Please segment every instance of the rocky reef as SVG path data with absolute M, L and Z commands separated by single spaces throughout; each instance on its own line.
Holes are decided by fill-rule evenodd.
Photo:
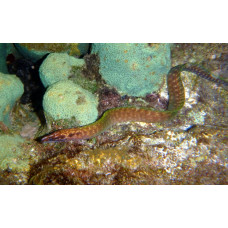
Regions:
M 35 58 L 28 55 L 15 54 L 15 49 L 1 58 L 7 67 L 10 74 L 1 73 L 1 77 L 4 81 L 11 77 L 16 84 L 11 87 L 5 82 L 4 86 L 0 90 L 2 102 L 0 108 L 2 115 L 0 126 L 0 184 L 130 184 L 228 184 L 227 105 L 227 87 L 202 79 L 189 72 L 180 73 L 185 90 L 185 105 L 173 119 L 162 123 L 127 122 L 116 124 L 110 129 L 91 139 L 67 142 L 58 142 L 41 144 L 39 138 L 53 130 L 88 124 L 96 120 L 105 110 L 123 106 L 152 107 L 156 110 L 166 110 L 168 105 L 168 95 L 165 77 L 170 67 L 188 62 L 192 63 L 196 62 L 212 73 L 215 78 L 228 79 L 227 68 L 228 44 L 176 44 L 170 45 L 137 44 L 122 45 L 98 44 L 92 45 L 93 52 L 82 56 L 78 54 L 72 54 L 74 45 L 67 44 L 61 51 L 49 48 L 47 53 L 55 52 L 44 57 L 44 53 Z M 132 86 L 126 93 L 123 88 L 110 83 L 106 77 L 116 76 L 117 72 L 122 73 L 121 78 L 117 79 L 118 83 L 138 84 L 139 93 Z M 138 65 L 137 74 L 141 74 L 141 78 L 133 80 L 129 78 L 133 75 L 129 68 L 135 61 Z M 14 99 L 6 104 L 5 94 L 12 96 L 17 93 Z M 155 58 L 161 67 L 154 68 L 152 62 Z M 60 61 L 53 62 L 52 57 L 61 56 Z M 152 71 L 156 71 L 154 78 L 149 78 Z M 145 84 L 139 85 L 142 76 Z M 171 57 L 167 54 L 171 46 Z M 32 43 L 27 49 L 32 50 Z M 150 90 L 148 81 L 152 82 Z M 151 54 L 153 58 L 146 60 Z M 153 47 L 156 54 L 152 55 Z M 6 113 L 7 104 L 10 107 Z M 23 97 L 23 83 L 25 88 Z M 142 52 L 137 49 L 141 46 Z M 137 59 L 132 53 L 136 53 Z M 149 64 L 148 68 L 145 62 Z

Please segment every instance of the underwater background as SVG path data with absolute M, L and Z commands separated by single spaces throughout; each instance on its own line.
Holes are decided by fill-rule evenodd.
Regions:
M 0 184 L 122 184 L 228 184 L 227 114 L 228 47 L 228 44 L 160 44 L 144 43 L 114 44 L 110 43 L 40 44 L 0 44 Z M 116 112 L 109 118 L 116 119 L 111 126 L 103 131 L 103 123 L 95 126 L 99 133 L 91 137 L 75 140 L 75 135 L 70 136 L 69 132 L 48 139 L 49 143 L 43 143 L 50 133 L 60 129 L 66 129 L 85 126 L 102 118 L 102 114 L 107 110 L 120 107 L 136 107 L 135 111 L 143 110 L 152 108 L 160 113 L 167 109 L 172 98 L 168 96 L 167 77 L 172 67 L 179 66 L 187 63 L 200 66 L 203 71 L 213 76 L 212 82 L 197 76 L 196 72 L 179 71 L 183 84 L 185 97 L 185 102 L 172 118 L 151 123 L 146 121 L 137 122 L 127 121 L 131 119 L 132 112 L 122 113 Z M 173 79 L 172 84 L 173 90 L 178 92 L 179 82 Z M 225 83 L 216 83 L 220 80 Z M 90 132 L 95 129 L 91 127 Z

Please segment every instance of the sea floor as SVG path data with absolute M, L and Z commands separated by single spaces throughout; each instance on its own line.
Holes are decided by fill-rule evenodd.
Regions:
M 120 185 L 183 184 L 228 184 L 228 129 L 227 88 L 215 84 L 200 78 L 191 73 L 183 72 L 182 76 L 186 99 L 185 104 L 176 117 L 164 123 L 155 124 L 138 122 L 134 123 L 128 122 L 116 125 L 95 138 L 78 142 L 65 142 L 43 144 L 36 138 L 49 130 L 46 128 L 43 114 L 38 101 L 34 107 L 28 103 L 18 102 L 11 116 L 12 126 L 10 130 L 1 125 L 0 138 L 1 149 L 0 156 L 0 184 L 106 184 L 111 185 L 116 184 Z M 214 74 L 226 80 L 228 79 L 228 44 L 172 44 L 172 67 L 187 62 L 197 62 Z M 98 69 L 91 63 L 84 73 L 94 75 L 100 87 L 97 92 L 99 96 L 99 114 L 107 109 L 127 104 L 138 106 L 146 106 L 161 110 L 167 107 L 168 99 L 166 82 L 159 91 L 144 98 L 122 97 L 114 90 L 110 88 L 100 81 Z M 93 56 L 86 55 L 87 60 L 93 61 Z M 11 145 L 9 149 L 6 144 Z

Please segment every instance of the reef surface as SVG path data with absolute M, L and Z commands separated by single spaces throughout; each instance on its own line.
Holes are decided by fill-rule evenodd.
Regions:
M 11 114 L 11 121 L 12 127 L 8 130 L 1 125 L 0 135 L 19 135 L 23 139 L 17 147 L 16 153 L 10 153 L 10 162 L 7 166 L 7 158 L 1 158 L 0 176 L 0 184 L 128 184 L 228 184 L 228 162 L 227 129 L 228 124 L 227 113 L 227 88 L 218 85 L 195 76 L 191 73 L 185 72 L 181 75 L 185 90 L 185 104 L 175 118 L 164 123 L 127 122 L 115 125 L 107 131 L 92 139 L 73 142 L 42 144 L 36 139 L 51 130 L 46 128 L 46 124 L 43 113 L 38 101 L 41 97 L 35 96 L 35 101 L 31 98 L 26 104 L 18 101 Z M 100 116 L 105 110 L 115 107 L 125 106 L 152 107 L 157 110 L 163 110 L 167 108 L 168 98 L 166 82 L 157 92 L 149 94 L 145 97 L 121 96 L 116 89 L 106 84 L 99 73 L 99 59 L 93 54 L 88 53 L 84 58 L 86 65 L 82 72 L 86 86 L 90 82 L 96 82 L 96 89 L 92 91 L 99 99 L 98 111 Z M 199 63 L 215 75 L 226 80 L 228 79 L 228 44 L 172 44 L 171 61 L 173 66 L 190 62 L 195 62 Z M 7 63 L 10 72 L 18 74 L 15 60 Z M 53 125 L 52 129 L 62 128 L 65 126 L 57 126 Z M 34 68 L 38 71 L 39 67 L 35 64 Z

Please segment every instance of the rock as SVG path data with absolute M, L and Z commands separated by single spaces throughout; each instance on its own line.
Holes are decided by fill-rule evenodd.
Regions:
M 225 138 L 217 135 L 223 135 L 225 131 L 211 129 L 209 132 L 207 128 L 195 128 L 193 132 L 177 132 L 168 130 L 154 132 L 152 135 L 141 135 L 137 134 L 129 135 L 117 141 L 95 145 L 88 144 L 81 148 L 79 145 L 65 144 L 63 149 L 58 150 L 54 156 L 47 156 L 38 163 L 38 165 L 32 167 L 30 183 L 33 184 L 90 184 L 102 185 L 106 184 L 110 185 L 161 184 L 166 185 L 176 184 L 228 184 L 227 154 Z
M 115 87 L 118 91 L 124 95 L 137 96 L 144 96 L 149 93 L 156 91 L 160 89 L 169 70 L 171 66 L 170 51 L 170 44 L 151 44 L 141 43 L 120 44 L 102 43 L 100 44 L 92 44 L 92 53 L 96 53 L 100 58 L 100 73 L 105 81 L 110 85 Z
M 29 164 L 29 160 L 28 155 L 29 154 L 25 155 L 22 145 L 25 141 L 23 138 L 18 135 L 0 135 L 0 171 L 3 171 L 7 169 L 9 170 L 16 171 L 25 172 L 23 171 L 28 171 L 30 167 Z

